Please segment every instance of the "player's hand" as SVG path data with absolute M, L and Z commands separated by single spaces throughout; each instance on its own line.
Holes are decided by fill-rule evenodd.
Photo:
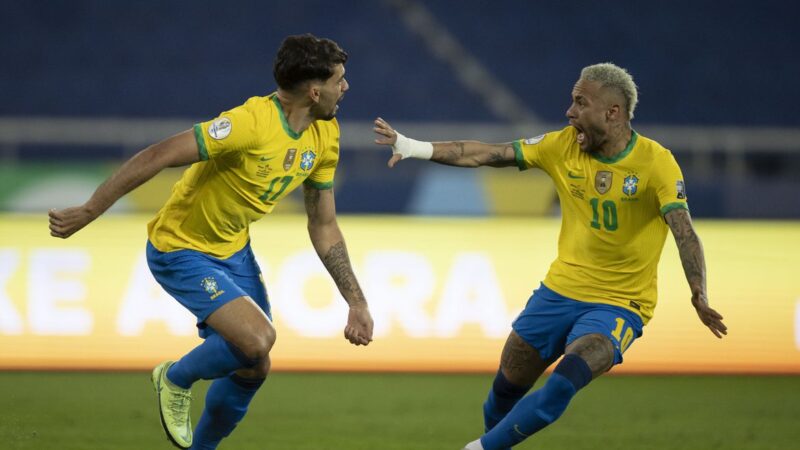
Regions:
M 373 327 L 373 321 L 367 305 L 366 302 L 351 306 L 349 310 L 347 324 L 344 331 L 344 335 L 347 340 L 354 345 L 367 345 L 372 341 Z
M 59 210 L 53 209 L 49 210 L 49 227 L 51 236 L 58 237 L 63 239 L 67 238 L 84 227 L 96 218 L 84 205 L 79 207 L 72 207 Z
M 708 305 L 708 300 L 704 294 L 694 294 L 692 298 L 692 303 L 696 310 L 698 316 L 705 326 L 707 326 L 717 338 L 722 338 L 722 335 L 727 335 L 727 326 L 722 322 L 723 316 Z
M 374 132 L 379 135 L 374 142 L 380 145 L 387 145 L 392 146 L 392 156 L 387 165 L 391 168 L 404 157 L 400 152 L 398 152 L 395 146 L 398 138 L 398 134 L 390 125 L 390 124 L 380 117 L 374 121 Z

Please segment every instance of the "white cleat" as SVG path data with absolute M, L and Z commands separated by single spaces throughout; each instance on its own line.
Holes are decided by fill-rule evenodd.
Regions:
M 484 450 L 484 449 L 479 438 L 476 440 L 471 442 L 466 445 L 462 450 Z

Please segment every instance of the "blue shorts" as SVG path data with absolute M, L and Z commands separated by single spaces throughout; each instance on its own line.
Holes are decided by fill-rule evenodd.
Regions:
M 239 297 L 248 296 L 272 319 L 270 306 L 262 275 L 249 243 L 242 249 L 227 259 L 219 259 L 197 251 L 185 249 L 165 253 L 158 250 L 148 240 L 146 253 L 148 265 L 155 279 L 167 292 L 197 317 L 197 325 L 200 330 L 200 336 L 205 338 L 212 330 L 204 322 L 208 316 L 221 306 Z
M 524 309 L 512 324 L 513 330 L 526 342 L 538 350 L 543 361 L 553 362 L 564 353 L 566 347 L 576 339 L 589 334 L 602 334 L 608 337 L 614 345 L 614 364 L 620 364 L 623 360 L 622 355 L 636 338 L 642 335 L 643 322 L 637 314 L 622 307 L 574 300 L 563 296 L 541 284 L 528 301 Z

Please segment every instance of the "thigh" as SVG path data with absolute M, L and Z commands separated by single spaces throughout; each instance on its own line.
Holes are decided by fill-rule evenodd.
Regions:
M 504 346 L 502 353 L 500 366 L 504 376 L 513 384 L 520 386 L 529 386 L 534 384 L 539 377 L 552 361 L 544 361 L 540 356 L 538 351 L 533 347 L 522 339 L 515 331 L 511 331 Z
M 539 289 L 535 290 L 522 311 L 512 324 L 513 331 L 532 347 L 536 349 L 541 359 L 550 363 L 563 354 L 568 335 L 573 326 L 575 318 L 575 301 L 561 297 L 541 284 Z
M 148 242 L 147 255 L 148 265 L 156 281 L 173 297 L 197 317 L 198 324 L 202 324 L 214 311 L 231 301 L 250 295 L 238 285 L 227 269 L 223 261 L 217 259 L 192 250 L 182 250 L 165 253 L 158 251 Z
M 272 321 L 271 306 L 261 270 L 249 246 L 242 250 L 242 256 L 237 261 L 231 261 L 234 266 L 230 267 L 229 273 L 236 284 L 242 288 L 248 295 L 264 312 Z
M 606 371 L 614 365 L 622 363 L 624 353 L 630 346 L 642 333 L 642 322 L 638 315 L 621 307 L 602 304 L 585 303 L 580 306 L 581 312 L 567 339 L 567 352 L 577 352 L 577 348 L 584 352 L 596 352 L 595 359 L 603 357 L 607 363 Z M 586 360 L 588 355 L 581 355 Z
M 214 311 L 206 320 L 209 330 L 217 333 L 243 351 L 252 347 L 261 348 L 270 348 L 275 340 L 275 330 L 271 322 L 262 309 L 248 296 L 237 298 Z

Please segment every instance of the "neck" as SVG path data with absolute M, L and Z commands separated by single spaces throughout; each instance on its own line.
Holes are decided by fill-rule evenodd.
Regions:
M 611 128 L 607 139 L 601 146 L 598 152 L 599 155 L 605 158 L 612 158 L 625 150 L 632 137 L 632 130 L 628 121 L 626 123 L 617 125 Z
M 277 97 L 282 107 L 285 117 L 290 128 L 297 133 L 301 133 L 310 126 L 311 123 L 315 121 L 310 112 L 311 105 L 310 102 L 304 102 L 297 96 L 284 90 L 278 89 L 277 93 Z

